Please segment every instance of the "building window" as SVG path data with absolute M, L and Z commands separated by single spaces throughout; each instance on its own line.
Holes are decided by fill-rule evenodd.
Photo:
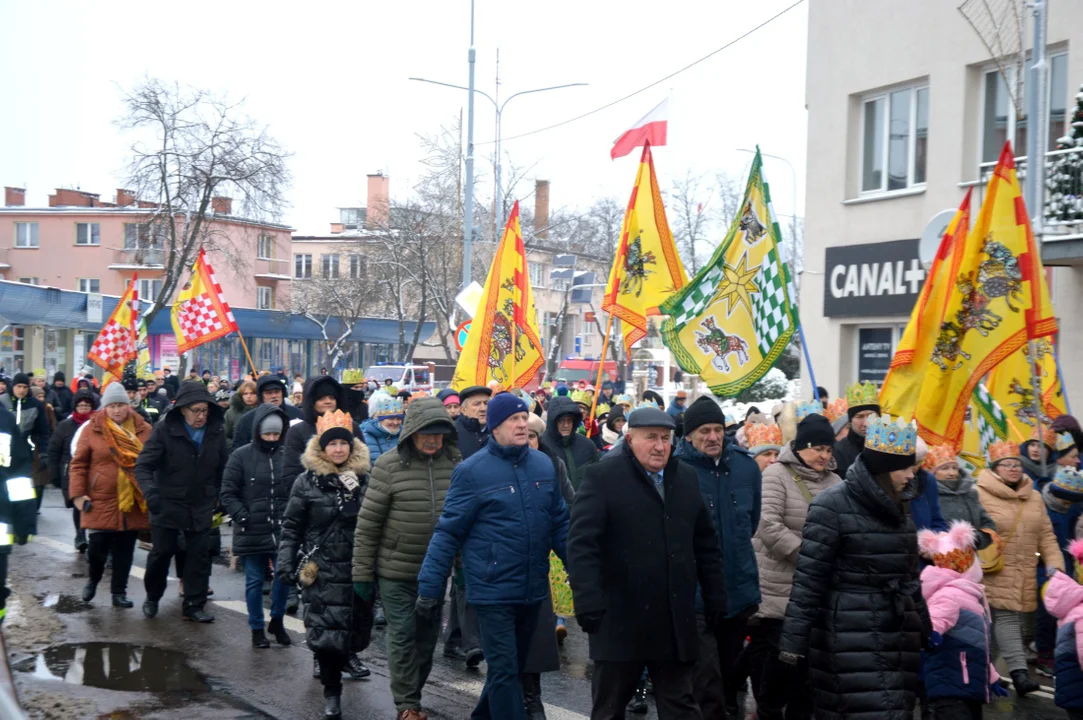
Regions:
M 297 254 L 294 256 L 295 266 L 295 273 L 294 277 L 300 279 L 307 279 L 312 277 L 312 254 Z
M 39 227 L 37 222 L 15 222 L 15 248 L 39 248 Z
M 875 193 L 902 190 L 925 183 L 928 134 L 929 90 L 927 86 L 899 88 L 883 94 L 866 98 L 863 102 L 862 132 L 861 193 Z
M 363 257 L 359 254 L 349 254 L 349 275 L 350 279 L 363 279 L 364 271 Z
M 86 293 L 100 293 L 100 280 L 96 278 L 79 278 L 78 280 L 79 292 Z
M 124 250 L 130 250 L 152 248 L 158 249 L 162 248 L 162 234 L 159 226 L 149 223 L 126 223 L 124 227 L 125 231 L 125 241 Z
M 593 336 L 596 330 L 595 325 L 592 319 L 586 315 L 581 317 L 582 336 L 585 338 Z
M 138 279 L 137 291 L 139 300 L 151 302 L 155 301 L 160 293 L 162 288 L 162 279 Z M 125 290 L 131 285 L 131 278 L 125 281 Z
M 1009 66 L 1004 76 L 994 67 L 983 74 L 982 88 L 981 135 L 981 162 L 993 164 L 997 161 L 1005 142 L 1011 138 L 1015 156 L 1025 155 L 1027 138 L 1027 119 L 1025 114 L 1017 114 L 1009 92 L 1009 83 L 1013 88 L 1016 81 L 1016 66 Z M 1058 139 L 1064 134 L 1067 115 L 1068 91 L 1067 75 L 1068 65 L 1068 53 L 1059 53 L 1049 57 L 1049 106 L 1050 112 L 1047 151 L 1055 150 Z M 1027 101 L 1025 96 L 1020 103 L 1025 109 Z M 1025 87 L 1024 94 L 1030 92 Z
M 35 285 L 39 285 L 40 281 L 38 277 L 19 277 L 17 281 L 24 284 Z
M 323 254 L 321 257 L 321 273 L 324 278 L 339 278 L 339 254 Z
M 275 245 L 273 236 L 266 234 L 260 234 L 258 238 L 257 251 L 257 259 L 274 260 L 274 251 Z
M 269 287 L 258 286 L 257 289 L 257 309 L 266 310 L 272 309 L 273 305 L 273 296 L 272 289 Z
M 100 223 L 76 223 L 76 244 L 84 246 L 96 246 L 100 245 Z
M 541 263 L 528 261 L 528 272 L 531 286 L 537 288 L 545 288 L 546 267 Z
M 356 230 L 363 222 L 363 218 L 364 208 L 340 208 L 340 220 L 346 230 Z

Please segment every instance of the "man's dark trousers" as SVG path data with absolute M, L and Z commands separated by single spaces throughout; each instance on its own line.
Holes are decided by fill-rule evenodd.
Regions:
M 485 684 L 477 705 L 471 716 L 472 720 L 526 720 L 526 712 L 519 677 L 523 670 L 532 637 L 536 628 L 540 603 L 510 605 L 476 605 L 481 638 L 481 647 L 487 663 L 487 670 Z
M 160 601 L 166 589 L 171 557 L 178 551 L 179 539 L 183 535 L 186 545 L 186 556 L 183 569 L 184 599 L 183 606 L 185 610 L 203 608 L 206 602 L 210 574 L 209 541 L 209 530 L 199 531 L 185 531 L 151 525 L 152 549 L 148 556 L 144 582 L 147 599 L 156 602 Z

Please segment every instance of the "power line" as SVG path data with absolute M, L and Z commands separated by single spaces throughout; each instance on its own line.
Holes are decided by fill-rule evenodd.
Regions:
M 502 139 L 503 142 L 533 135 L 563 126 L 585 118 L 621 103 L 678 75 L 707 60 L 761 29 L 801 4 L 805 0 L 798 0 L 786 8 L 717 49 L 660 79 L 631 93 L 597 108 L 567 120 L 534 130 Z M 476 143 L 476 145 L 483 145 L 494 144 L 495 140 Z

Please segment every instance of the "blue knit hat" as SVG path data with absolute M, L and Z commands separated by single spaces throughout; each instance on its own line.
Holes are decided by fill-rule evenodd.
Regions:
M 512 392 L 502 392 L 494 396 L 488 404 L 486 415 L 486 426 L 491 430 L 499 426 L 511 416 L 519 412 L 528 413 L 530 409 L 523 400 Z
M 1055 477 L 1049 486 L 1051 493 L 1058 498 L 1070 502 L 1083 502 L 1083 476 L 1078 469 L 1067 466 L 1060 466 L 1057 470 Z

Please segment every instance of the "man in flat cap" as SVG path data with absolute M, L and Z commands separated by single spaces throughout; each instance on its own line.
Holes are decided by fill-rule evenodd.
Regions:
M 629 415 L 626 440 L 621 448 L 588 468 L 572 509 L 568 543 L 569 571 L 578 623 L 590 636 L 590 655 L 595 664 L 592 680 L 592 720 L 622 718 L 645 666 L 651 674 L 659 720 L 697 720 L 702 717 L 692 694 L 693 667 L 699 648 L 695 614 L 697 582 L 701 585 L 709 625 L 718 626 L 725 614 L 726 599 L 721 552 L 709 511 L 700 491 L 695 470 L 671 456 L 671 440 L 676 421 L 668 414 L 655 408 L 639 408 Z
M 465 460 L 486 445 L 489 433 L 486 424 L 486 417 L 487 407 L 492 395 L 492 390 L 485 386 L 469 386 L 458 393 L 460 404 L 460 414 L 455 420 L 459 443 L 459 448 Z

